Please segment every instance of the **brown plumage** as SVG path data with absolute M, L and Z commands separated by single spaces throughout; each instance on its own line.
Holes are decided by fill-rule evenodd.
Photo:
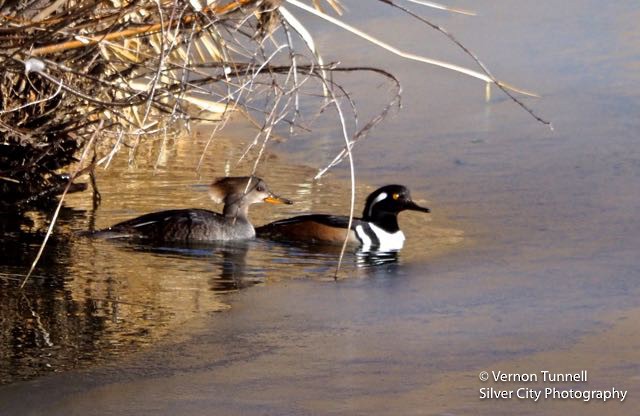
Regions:
M 258 237 L 288 241 L 301 241 L 313 243 L 340 244 L 344 242 L 345 236 L 348 236 L 348 242 L 359 244 L 367 248 L 375 247 L 381 250 L 398 250 L 402 248 L 405 237 L 398 225 L 397 218 L 398 213 L 407 210 L 423 212 L 431 212 L 428 208 L 419 206 L 412 201 L 409 190 L 405 186 L 399 185 L 387 185 L 376 190 L 367 197 L 361 218 L 353 218 L 349 229 L 349 217 L 341 216 L 318 214 L 303 215 L 273 222 L 257 228 L 256 233 Z

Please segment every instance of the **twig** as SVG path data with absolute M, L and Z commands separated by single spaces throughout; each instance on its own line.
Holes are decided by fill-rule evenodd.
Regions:
M 421 0 L 405 0 L 413 3 L 449 12 L 461 14 L 471 16 L 477 16 L 476 12 L 462 9 L 458 8 L 454 8 L 437 3 L 429 1 Z
M 344 139 L 349 161 L 350 175 L 351 187 L 350 204 L 349 219 L 343 243 L 341 249 L 340 254 L 334 276 L 334 280 L 338 280 L 338 274 L 340 270 L 348 242 L 349 238 L 349 234 L 353 221 L 355 206 L 355 171 L 350 141 L 347 133 L 345 120 L 340 106 L 334 94 L 332 89 L 328 89 L 334 103 L 340 119 L 343 138 Z
M 31 56 L 42 56 L 62 52 L 67 50 L 74 49 L 96 45 L 103 41 L 128 38 L 140 35 L 147 35 L 158 31 L 162 29 L 162 23 L 155 23 L 111 33 L 104 36 L 93 36 L 75 35 L 78 40 L 65 42 L 60 44 L 50 45 L 37 48 L 31 51 Z M 224 5 L 212 8 L 208 7 L 202 9 L 201 13 L 207 13 L 211 12 L 216 15 L 221 15 L 235 11 L 246 5 L 256 2 L 258 0 L 234 0 Z M 183 24 L 191 23 L 197 19 L 197 15 L 188 15 L 183 18 Z M 178 22 L 173 23 L 178 25 Z
M 397 4 L 390 0 L 378 0 L 384 3 L 396 8 L 406 13 L 441 33 L 463 50 L 466 54 L 470 56 L 482 70 L 490 80 L 490 82 L 494 84 L 508 96 L 512 100 L 539 122 L 546 125 L 553 131 L 552 123 L 539 116 L 531 109 L 513 95 L 510 91 L 525 93 L 521 90 L 517 89 L 512 86 L 498 80 L 480 60 L 477 56 L 459 41 L 451 34 L 442 27 L 432 23 L 426 19 L 406 8 Z
M 322 176 L 329 170 L 341 162 L 348 154 L 355 143 L 366 137 L 367 133 L 376 125 L 380 123 L 385 118 L 388 113 L 396 104 L 400 107 L 400 102 L 402 90 L 400 83 L 391 73 L 377 68 L 365 67 L 349 67 L 347 68 L 337 68 L 333 71 L 351 72 L 354 71 L 371 71 L 382 75 L 394 82 L 396 88 L 396 92 L 394 96 L 380 113 L 374 117 L 354 135 L 353 139 L 341 150 L 327 166 L 319 170 L 314 179 L 318 179 Z
M 33 262 L 27 274 L 19 287 L 22 289 L 35 269 L 51 235 L 66 195 L 76 177 L 81 170 L 80 166 L 86 157 L 91 146 L 95 138 L 102 127 L 103 122 L 102 120 L 95 130 L 88 144 L 86 145 L 78 166 L 75 172 L 71 175 L 62 195 L 52 218 L 45 237 Z
M 54 345 L 51 339 L 51 335 L 49 331 L 45 328 L 40 317 L 40 316 L 32 306 L 31 302 L 29 300 L 22 291 L 22 299 L 26 302 L 32 317 L 35 319 L 36 324 L 36 328 L 40 330 L 42 337 L 44 342 L 47 347 L 53 347 Z
M 314 9 L 303 3 L 297 0 L 285 0 L 289 3 L 306 11 L 330 22 L 350 32 L 395 54 L 404 58 L 425 63 L 455 71 L 469 76 L 477 78 L 486 82 L 493 83 L 493 80 L 485 74 L 456 65 L 403 51 L 356 28 L 338 19 Z M 510 86 L 509 84 L 502 83 L 504 87 L 525 95 L 537 97 L 537 94 Z
M 137 151 L 141 139 L 141 135 L 145 127 L 151 108 L 154 96 L 159 82 L 165 59 L 165 50 L 164 43 L 166 38 L 164 17 L 161 5 L 159 0 L 156 1 L 160 19 L 160 31 L 161 35 L 160 38 L 161 43 L 160 48 L 160 56 L 154 76 L 152 80 L 152 85 L 145 104 L 145 111 L 141 123 L 142 129 L 138 130 L 138 134 L 136 138 L 136 142 L 130 153 L 129 162 L 132 163 Z M 171 19 L 168 26 L 171 27 Z

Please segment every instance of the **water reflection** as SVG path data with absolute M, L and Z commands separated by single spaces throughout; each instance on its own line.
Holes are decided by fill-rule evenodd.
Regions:
M 48 373 L 105 362 L 163 339 L 182 323 L 205 314 L 229 309 L 229 293 L 258 285 L 293 279 L 333 280 L 340 252 L 340 246 L 290 245 L 262 240 L 190 245 L 147 245 L 134 242 L 98 239 L 82 236 L 82 232 L 103 227 L 147 212 L 178 208 L 212 208 L 206 186 L 215 176 L 245 174 L 248 168 L 238 167 L 232 172 L 224 163 L 242 153 L 244 145 L 220 140 L 210 147 L 216 157 L 205 163 L 206 175 L 198 176 L 192 170 L 200 156 L 201 141 L 180 142 L 172 148 L 174 169 L 156 170 L 154 165 L 131 167 L 123 160 L 115 160 L 109 170 L 98 172 L 98 184 L 102 197 L 102 205 L 95 210 L 90 194 L 80 193 L 66 196 L 65 204 L 76 208 L 62 208 L 52 236 L 34 274 L 22 291 L 18 287 L 36 255 L 48 225 L 47 214 L 5 215 L 0 223 L 0 249 L 3 254 L 0 266 L 0 384 Z M 294 196 L 296 205 L 271 209 L 265 205 L 251 211 L 252 223 L 259 225 L 281 218 L 308 212 L 348 212 L 348 185 L 337 182 L 312 181 L 316 170 L 279 162 L 262 175 L 283 194 Z M 340 278 L 363 278 L 397 272 L 402 258 L 412 258 L 428 250 L 423 246 L 404 247 L 402 253 L 363 253 L 350 246 L 345 254 L 339 274 Z M 443 241 L 451 236 L 439 237 L 407 240 L 422 242 Z M 358 187 L 358 201 L 372 190 Z M 400 221 L 420 221 L 424 219 L 408 216 Z
M 42 232 L 24 232 L 23 228 L 46 220 L 37 215 L 33 218 L 16 214 L 2 216 L 0 223 L 3 232 L 0 241 L 0 250 L 3 254 L 0 283 L 0 382 L 5 383 L 12 380 L 27 377 L 40 372 L 72 367 L 86 359 L 100 342 L 101 334 L 105 328 L 106 314 L 97 314 L 94 302 L 87 298 L 75 298 L 66 286 L 66 277 L 70 274 L 69 266 L 73 257 L 72 247 L 64 236 L 53 236 L 40 261 L 41 266 L 47 273 L 38 272 L 32 276 L 24 290 L 19 289 L 26 273 L 25 266 L 31 264 L 36 255 L 43 237 Z M 61 221 L 69 220 L 80 213 L 74 210 L 64 209 L 60 213 Z
M 399 250 L 392 250 L 390 251 L 360 251 L 356 252 L 356 257 L 358 266 L 363 267 L 374 267 L 398 262 Z
M 104 361 L 135 350 L 159 339 L 176 324 L 204 312 L 226 310 L 228 305 L 224 294 L 267 282 L 285 279 L 310 278 L 333 279 L 341 247 L 314 245 L 290 245 L 262 240 L 227 242 L 216 244 L 151 245 L 119 240 L 102 240 L 79 235 L 72 230 L 82 211 L 63 209 L 59 222 L 62 231 L 51 238 L 37 269 L 22 291 L 19 287 L 25 273 L 25 266 L 33 261 L 43 237 L 41 232 L 26 233 L 20 228 L 35 221 L 11 219 L 10 224 L 3 223 L 4 237 L 0 241 L 0 248 L 5 254 L 0 281 L 0 295 L 4 301 L 0 304 L 0 383 L 6 383 L 53 371 L 61 371 Z M 350 248 L 345 254 L 340 276 L 368 276 L 376 267 L 398 262 L 398 253 L 361 252 Z
M 183 258 L 206 259 L 212 263 L 219 265 L 218 273 L 212 276 L 210 280 L 210 290 L 217 292 L 228 292 L 250 287 L 264 280 L 257 277 L 260 273 L 259 269 L 248 271 L 246 258 L 252 242 L 247 240 L 215 242 L 208 243 L 202 242 L 190 242 L 172 243 L 168 242 L 156 243 L 146 243 L 142 242 L 112 239 L 107 243 L 115 244 L 125 250 L 142 253 L 150 253 L 161 256 L 169 256 Z
M 258 242 L 275 250 L 278 256 L 287 259 L 312 259 L 327 264 L 332 264 L 338 260 L 341 254 L 342 249 L 341 245 L 315 243 L 262 240 L 259 239 Z M 386 251 L 367 249 L 353 245 L 349 245 L 345 251 L 344 256 L 344 263 L 346 268 L 365 268 L 374 267 L 385 264 L 398 262 L 400 250 L 392 250 Z

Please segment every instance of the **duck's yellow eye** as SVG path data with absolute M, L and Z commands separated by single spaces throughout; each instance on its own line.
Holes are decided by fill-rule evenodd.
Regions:
M 400 194 L 398 193 L 394 193 L 392 196 L 392 197 L 394 200 L 398 200 L 400 198 Z

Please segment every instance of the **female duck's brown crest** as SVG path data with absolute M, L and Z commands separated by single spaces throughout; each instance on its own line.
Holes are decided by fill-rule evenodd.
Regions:
M 218 178 L 209 186 L 209 193 L 212 200 L 216 203 L 224 203 L 227 196 L 234 194 L 243 194 L 251 192 L 261 180 L 254 176 L 247 176 L 243 177 L 228 177 Z

